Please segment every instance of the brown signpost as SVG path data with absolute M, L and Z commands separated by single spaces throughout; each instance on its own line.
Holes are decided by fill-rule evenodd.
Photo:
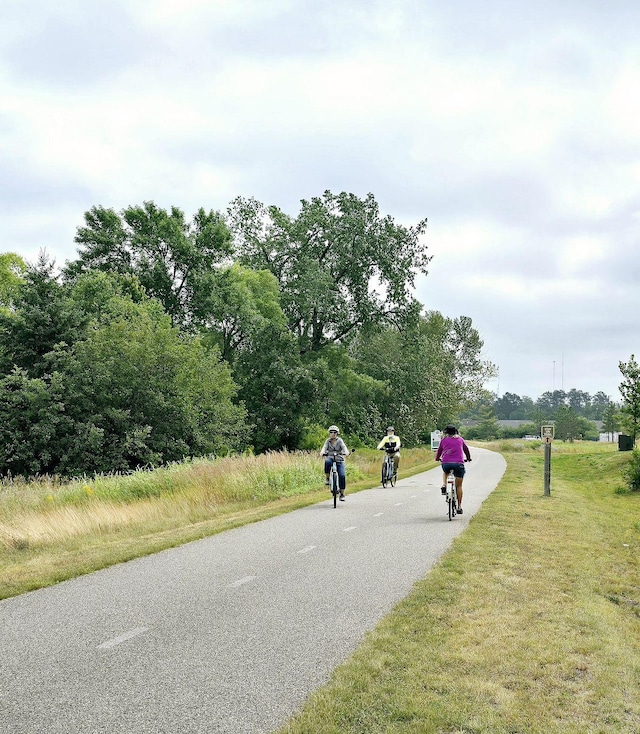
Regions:
M 541 428 L 541 437 L 544 444 L 544 496 L 550 496 L 551 463 L 551 445 L 554 435 L 554 425 L 543 425 Z

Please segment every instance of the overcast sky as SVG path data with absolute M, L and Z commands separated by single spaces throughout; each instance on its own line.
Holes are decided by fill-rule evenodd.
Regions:
M 406 225 L 429 219 L 425 241 L 433 258 L 428 276 L 419 280 L 416 295 L 426 308 L 470 317 L 484 340 L 484 357 L 499 366 L 499 376 L 487 388 L 536 398 L 546 390 L 574 388 L 619 399 L 619 363 L 640 352 L 638 320 L 640 299 L 640 4 L 635 0 L 384 0 L 0 0 L 0 252 L 16 251 L 32 263 L 42 247 L 60 264 L 77 256 L 73 236 L 91 205 L 120 208 L 152 200 L 164 208 L 175 204 L 190 216 L 200 207 L 224 211 L 236 195 L 251 196 L 296 215 L 301 199 L 332 192 L 374 193 L 383 213 Z

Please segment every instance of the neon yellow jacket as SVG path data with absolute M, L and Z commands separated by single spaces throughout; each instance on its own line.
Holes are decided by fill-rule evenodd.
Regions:
M 386 443 L 390 443 L 395 444 L 396 451 L 400 450 L 401 444 L 400 437 L 394 434 L 390 436 L 385 436 L 379 444 L 377 448 L 379 450 L 383 449 Z

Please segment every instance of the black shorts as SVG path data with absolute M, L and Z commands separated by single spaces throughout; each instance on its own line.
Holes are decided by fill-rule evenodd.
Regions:
M 454 473 L 454 477 L 459 478 L 463 478 L 465 474 L 466 469 L 465 468 L 464 463 L 442 463 L 442 469 L 445 474 L 448 474 L 452 469 Z

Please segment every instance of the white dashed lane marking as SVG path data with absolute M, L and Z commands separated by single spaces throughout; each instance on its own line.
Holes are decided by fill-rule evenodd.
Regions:
M 310 545 L 296 552 L 299 554 L 304 554 L 309 552 L 317 547 L 318 546 L 312 545 Z
M 230 584 L 228 588 L 236 588 L 240 586 L 250 582 L 251 581 L 256 577 L 254 576 L 246 576 Z
M 131 630 L 115 638 L 113 638 L 103 643 L 98 646 L 99 649 L 108 649 L 114 647 L 147 631 L 149 629 L 146 627 L 140 627 Z
M 348 532 L 353 530 L 356 529 L 357 526 L 350 526 L 343 529 L 343 532 Z
M 374 517 L 379 517 L 383 515 L 384 514 L 383 512 L 379 512 L 374 515 Z

